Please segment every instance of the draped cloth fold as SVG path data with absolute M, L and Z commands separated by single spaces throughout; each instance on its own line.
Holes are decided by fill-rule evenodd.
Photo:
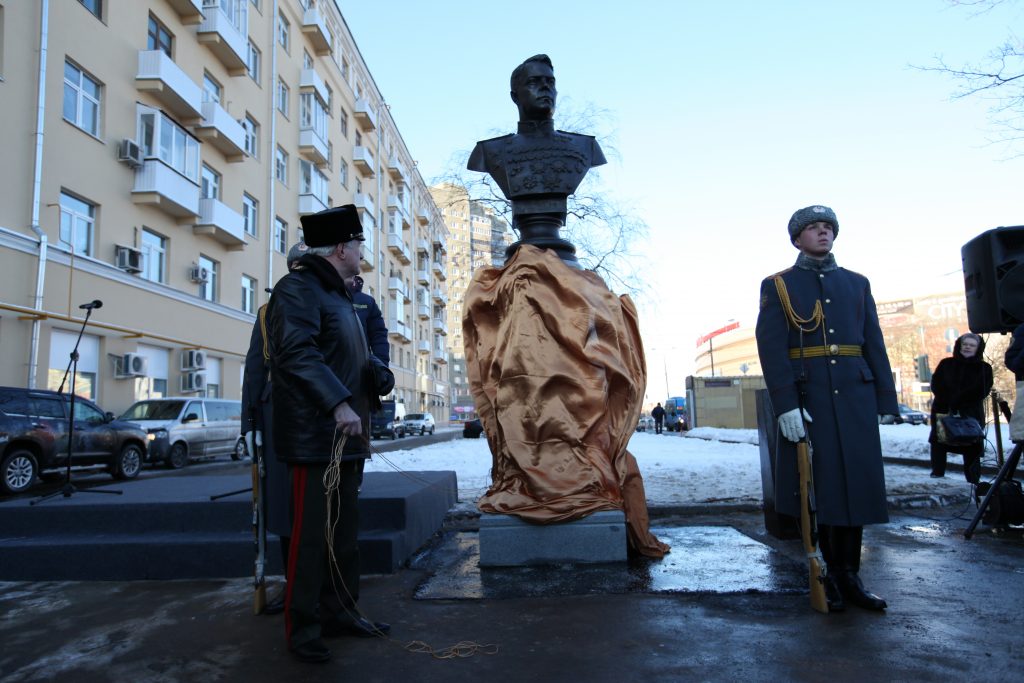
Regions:
M 641 413 L 647 372 L 635 307 L 628 296 L 617 297 L 595 273 L 570 268 L 554 252 L 523 244 L 503 268 L 483 268 L 476 273 L 464 299 L 463 329 L 469 386 L 493 457 L 491 487 L 477 503 L 481 512 L 511 514 L 530 522 L 544 524 L 577 520 L 599 510 L 624 510 L 631 550 L 649 557 L 662 557 L 670 548 L 650 533 L 643 481 L 635 459 L 626 448 Z

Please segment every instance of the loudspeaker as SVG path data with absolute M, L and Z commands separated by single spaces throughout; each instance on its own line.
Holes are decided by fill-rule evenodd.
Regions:
M 974 333 L 1009 332 L 1024 321 L 1024 226 L 998 227 L 985 232 L 966 243 L 961 249 L 969 328 Z

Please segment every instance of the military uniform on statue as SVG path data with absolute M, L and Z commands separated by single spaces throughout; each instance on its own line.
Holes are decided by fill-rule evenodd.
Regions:
M 512 203 L 513 223 L 522 238 L 508 249 L 505 267 L 478 269 L 465 295 L 463 328 L 470 389 L 493 455 L 492 486 L 477 504 L 482 512 L 514 515 L 531 523 L 546 524 L 577 520 L 597 511 L 621 510 L 625 513 L 629 546 L 634 553 L 661 558 L 669 549 L 650 533 L 643 483 L 635 458 L 625 449 L 639 419 L 646 383 L 646 368 L 635 308 L 628 296 L 617 297 L 595 273 L 580 270 L 572 244 L 558 236 L 566 217 L 566 197 L 576 190 L 589 168 L 606 162 L 594 137 L 556 131 L 551 120 L 556 96 L 553 68 L 547 55 L 536 55 L 517 67 L 511 76 L 511 97 L 520 110 L 518 133 L 478 143 L 471 156 L 468 168 L 489 173 Z
M 790 239 L 801 252 L 793 267 L 765 279 L 761 285 L 756 338 L 765 381 L 782 436 L 776 457 L 776 506 L 778 511 L 800 518 L 800 506 L 795 444 L 807 433 L 813 453 L 813 476 L 820 547 L 829 571 L 826 592 L 831 612 L 842 610 L 846 600 L 866 609 L 883 610 L 887 602 L 866 590 L 859 577 L 863 525 L 888 522 L 887 502 L 878 422 L 892 422 L 898 410 L 895 388 L 868 279 L 838 266 L 830 250 L 839 225 L 834 212 L 826 206 L 812 206 L 796 211 L 788 225 Z M 801 415 L 801 391 L 805 408 Z

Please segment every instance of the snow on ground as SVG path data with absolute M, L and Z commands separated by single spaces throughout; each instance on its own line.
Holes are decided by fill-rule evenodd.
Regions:
M 697 428 L 683 435 L 676 433 L 635 433 L 628 449 L 635 456 L 644 479 L 647 498 L 650 506 L 673 506 L 708 502 L 759 503 L 762 499 L 759 448 L 757 430 Z M 367 464 L 366 471 L 454 470 L 457 474 L 460 502 L 471 503 L 485 493 L 490 483 L 491 456 L 485 439 L 458 439 L 412 449 L 376 454 Z M 948 471 L 945 479 L 930 479 L 928 468 L 887 464 L 885 468 L 888 494 L 893 495 L 932 493 L 969 495 L 969 487 L 960 472 Z M 923 425 L 884 425 L 880 427 L 884 455 L 923 460 L 929 460 L 928 427 Z M 995 464 L 992 428 L 986 452 L 986 464 Z M 1005 453 L 1013 449 L 1003 429 Z M 950 455 L 950 462 L 961 463 L 960 456 Z

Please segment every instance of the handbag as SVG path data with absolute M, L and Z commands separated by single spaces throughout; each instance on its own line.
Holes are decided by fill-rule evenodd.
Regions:
M 979 445 L 984 441 L 985 435 L 984 430 L 978 421 L 973 417 L 956 414 L 936 414 L 936 438 L 939 443 L 948 446 L 974 446 Z

